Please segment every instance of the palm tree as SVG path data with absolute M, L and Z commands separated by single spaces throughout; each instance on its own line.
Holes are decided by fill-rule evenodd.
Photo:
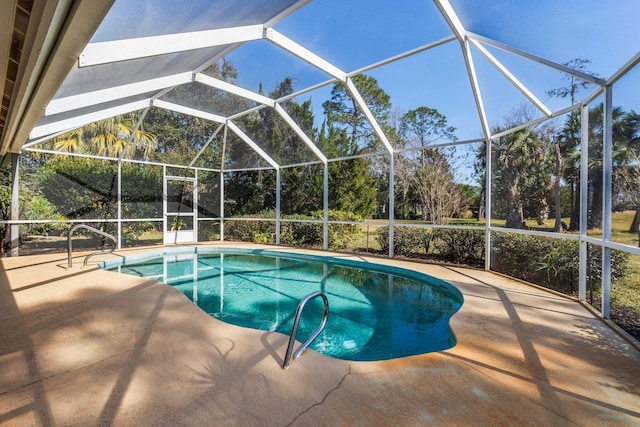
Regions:
M 53 144 L 55 150 L 70 153 L 87 153 L 112 157 L 121 157 L 132 158 L 139 151 L 144 159 L 148 159 L 156 148 L 156 137 L 152 134 L 136 127 L 136 113 L 129 113 L 108 118 L 68 132 L 54 139 Z

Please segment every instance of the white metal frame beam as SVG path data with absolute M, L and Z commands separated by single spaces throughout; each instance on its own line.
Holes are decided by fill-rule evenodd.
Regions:
M 273 159 L 265 152 L 248 136 L 234 123 L 231 121 L 227 121 L 227 127 L 232 131 L 239 137 L 275 169 L 278 170 L 280 168 L 277 162 Z
M 371 125 L 375 133 L 382 142 L 389 153 L 393 153 L 393 148 L 380 126 L 352 81 L 348 74 L 341 70 L 322 58 L 276 31 L 270 28 L 265 30 L 265 38 L 288 52 L 330 75 L 336 79 L 345 83 L 351 95 L 354 99 Z
M 227 118 L 222 116 L 206 112 L 192 108 L 169 102 L 157 99 L 152 101 L 152 106 L 162 108 L 176 112 L 185 114 L 223 124 L 227 122 Z
M 491 138 L 491 133 L 486 114 L 479 84 L 468 40 L 462 42 L 463 55 L 469 78 L 477 109 L 483 132 L 487 141 Z
M 327 159 L 324 155 L 318 148 L 289 115 L 280 104 L 275 104 L 274 109 L 285 121 L 303 141 L 320 160 L 325 164 L 327 163 Z
M 509 81 L 531 102 L 547 117 L 551 117 L 552 113 L 550 109 L 545 106 L 526 86 L 522 83 L 496 58 L 483 46 L 475 40 L 469 39 L 470 43 Z
M 433 0 L 461 45 L 463 56 L 467 70 L 476 105 L 484 135 L 486 140 L 489 141 L 491 135 L 483 102 L 471 51 L 466 30 L 459 19 L 455 11 L 448 0 Z
M 134 139 L 136 134 L 140 128 L 143 122 L 145 117 L 149 110 L 149 108 L 145 108 L 139 116 L 137 121 L 128 138 L 118 158 L 119 166 L 125 155 L 128 145 L 131 144 Z
M 45 115 L 51 115 L 112 101 L 146 93 L 149 93 L 190 82 L 194 79 L 192 71 L 179 74 L 122 85 L 76 95 L 54 99 L 49 103 L 45 110 Z
M 217 135 L 221 129 L 223 129 L 225 125 L 224 124 L 220 124 L 211 136 L 199 151 L 189 164 L 188 167 L 191 168 L 206 149 L 211 143 Z
M 376 119 L 371 112 L 366 103 L 360 94 L 355 85 L 350 77 L 346 81 L 346 85 L 349 91 L 363 113 L 371 125 L 374 131 L 385 147 L 390 154 L 393 153 L 393 148 L 380 126 Z
M 269 28 L 264 31 L 266 39 L 297 57 L 337 79 L 341 81 L 346 81 L 347 74 L 327 61 L 297 43 L 271 28 Z
M 267 97 L 248 90 L 224 81 L 215 78 L 198 72 L 195 76 L 195 81 L 199 82 L 208 86 L 233 94 L 274 108 L 275 101 Z
M 448 0 L 433 0 L 438 8 L 456 37 L 461 42 L 465 41 L 466 35 L 466 31 L 464 27 L 458 17 L 455 11 L 451 5 Z
M 264 25 L 251 25 L 245 26 L 174 34 L 92 43 L 88 44 L 78 58 L 78 67 L 91 66 L 146 57 L 175 53 L 191 50 L 221 46 L 261 39 L 264 31 Z
M 94 122 L 130 112 L 147 108 L 151 106 L 151 99 L 147 99 L 121 105 L 82 115 L 34 127 L 29 136 L 30 141 L 46 136 L 55 134 L 60 132 L 69 131 Z
M 503 43 L 491 39 L 483 36 L 468 32 L 467 36 L 471 39 L 487 44 L 499 49 L 521 57 L 562 72 L 566 74 L 571 75 L 586 82 L 600 86 L 605 85 L 605 80 L 601 78 L 585 73 L 579 71 L 562 64 L 559 64 L 549 60 L 512 47 Z

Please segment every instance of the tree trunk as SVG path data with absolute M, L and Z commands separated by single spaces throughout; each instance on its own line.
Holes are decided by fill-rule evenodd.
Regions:
M 554 187 L 555 219 L 554 232 L 563 232 L 561 212 L 561 202 L 560 183 L 562 168 L 562 158 L 560 150 L 560 145 L 556 144 L 555 172 Z
M 478 213 L 477 220 L 480 221 L 485 217 L 485 190 L 483 185 L 482 187 L 479 199 Z
M 506 222 L 506 227 L 508 228 L 525 229 L 526 227 L 524 221 L 524 212 L 523 207 L 520 201 L 516 198 L 512 196 L 510 202 L 510 206 L 509 211 L 507 215 Z
M 592 186 L 590 186 L 590 194 L 588 206 L 588 216 L 587 221 L 589 229 L 598 228 L 602 228 L 602 219 L 603 215 L 602 210 L 603 206 L 602 193 L 602 172 L 601 170 L 594 173 Z
M 639 207 L 636 211 L 630 227 L 628 231 L 630 233 L 635 233 L 640 232 L 640 209 Z
M 542 197 L 539 202 L 539 206 L 537 212 L 537 224 L 541 226 L 547 224 L 548 219 L 549 215 L 549 208 L 546 197 Z
M 571 212 L 571 216 L 570 220 L 569 231 L 578 231 L 580 228 L 580 192 L 581 192 L 579 183 L 577 183 L 575 191 L 573 191 L 573 206 Z
M 640 208 L 639 206 L 636 210 L 632 223 L 629 230 L 630 233 L 637 233 L 638 235 L 638 247 L 640 247 Z

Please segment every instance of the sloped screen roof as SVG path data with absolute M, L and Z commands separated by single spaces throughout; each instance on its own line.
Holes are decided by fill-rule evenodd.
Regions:
M 627 2 L 576 1 L 542 1 L 538 2 L 453 0 L 386 2 L 328 0 L 324 1 L 263 0 L 243 1 L 230 0 L 179 2 L 164 0 L 117 0 L 31 133 L 30 145 L 109 116 L 160 107 L 228 126 L 235 138 L 263 151 L 262 161 L 273 166 L 326 160 L 328 154 L 321 149 L 311 132 L 291 117 L 283 103 L 289 99 L 311 102 L 319 126 L 323 103 L 330 99 L 332 84 L 343 81 L 354 104 L 364 112 L 380 142 L 381 154 L 395 149 L 352 79 L 361 72 L 374 77 L 396 108 L 405 111 L 425 105 L 439 110 L 458 131 L 457 139 L 466 140 L 489 138 L 489 127 L 510 110 L 526 102 L 544 119 L 571 107 L 571 99 L 550 96 L 548 91 L 566 85 L 566 78 L 579 79 L 583 84 L 582 98 L 599 89 L 609 77 L 640 50 L 639 29 Z M 304 150 L 294 156 L 272 152 L 256 133 L 234 122 L 239 116 L 264 109 L 275 109 L 278 126 L 293 126 Z M 295 86 L 295 92 L 283 98 L 266 95 L 288 77 Z M 224 59 L 233 64 L 238 74 L 230 79 L 211 71 Z M 581 59 L 582 68 L 570 65 L 575 59 Z

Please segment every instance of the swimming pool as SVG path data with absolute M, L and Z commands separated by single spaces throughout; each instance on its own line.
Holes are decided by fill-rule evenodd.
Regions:
M 100 266 L 106 269 L 154 279 L 175 287 L 208 314 L 225 322 L 246 327 L 289 334 L 298 302 L 310 293 L 319 290 L 326 292 L 330 308 L 328 321 L 324 331 L 310 347 L 335 358 L 363 361 L 383 360 L 443 350 L 453 347 L 457 341 L 448 321 L 461 307 L 463 298 L 459 290 L 445 281 L 411 270 L 339 258 L 265 250 L 211 247 L 171 249 L 148 254 L 105 261 Z M 317 299 L 308 303 L 300 323 L 298 339 L 303 342 L 319 325 L 323 310 L 322 302 Z

